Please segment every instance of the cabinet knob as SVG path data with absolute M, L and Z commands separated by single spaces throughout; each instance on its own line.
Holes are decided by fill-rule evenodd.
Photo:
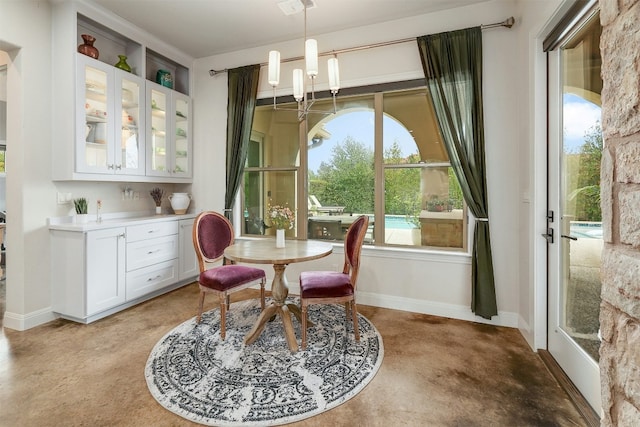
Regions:
M 114 169 L 114 165 L 112 164 L 110 164 L 106 166 L 108 167 L 106 168 L 110 169 Z
M 115 169 L 120 170 L 122 169 L 122 165 L 119 164 L 115 166 Z

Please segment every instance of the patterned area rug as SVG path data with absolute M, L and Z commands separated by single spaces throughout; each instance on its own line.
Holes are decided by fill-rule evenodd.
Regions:
M 201 323 L 196 326 L 194 318 L 180 325 L 163 337 L 153 349 L 147 362 L 145 374 L 150 392 L 163 407 L 189 420 L 206 425 L 231 426 L 261 426 L 286 424 L 313 416 L 342 404 L 363 389 L 373 378 L 381 365 L 384 353 L 382 339 L 375 327 L 362 314 L 358 317 L 361 336 L 360 344 L 354 341 L 352 321 L 345 322 L 345 311 L 343 305 L 313 305 L 309 307 L 309 320 L 315 324 L 309 328 L 307 350 L 292 354 L 288 348 L 281 319 L 277 315 L 253 344 L 245 346 L 243 339 L 259 316 L 260 308 L 258 299 L 233 303 L 227 314 L 227 335 L 225 341 L 220 341 L 219 328 L 219 310 L 215 309 L 203 314 Z M 294 318 L 293 324 L 300 344 L 300 323 Z M 298 304 L 296 299 L 286 301 Z

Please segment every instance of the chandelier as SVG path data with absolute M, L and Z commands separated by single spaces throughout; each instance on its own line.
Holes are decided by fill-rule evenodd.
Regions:
M 297 8 L 294 12 L 300 12 L 299 7 L 302 6 L 304 13 L 305 71 L 299 68 L 293 69 L 293 97 L 297 102 L 298 120 L 303 121 L 309 113 L 330 114 L 336 113 L 336 95 L 340 88 L 338 60 L 335 54 L 327 61 L 329 88 L 333 98 L 333 111 L 318 111 L 311 108 L 315 101 L 315 80 L 318 75 L 318 49 L 316 40 L 307 38 L 307 0 L 285 1 L 278 5 L 284 10 L 283 6 Z M 268 72 L 268 81 L 273 89 L 273 109 L 288 110 L 277 106 L 276 99 L 276 91 L 280 78 L 280 52 L 272 49 L 269 53 Z M 307 88 L 310 83 L 310 94 Z M 304 78 L 305 73 L 309 79 Z

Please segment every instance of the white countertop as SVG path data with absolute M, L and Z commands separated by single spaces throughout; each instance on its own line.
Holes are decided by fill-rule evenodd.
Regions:
M 133 213 L 108 213 L 102 214 L 102 221 L 96 222 L 96 214 L 89 214 L 89 221 L 86 223 L 75 223 L 75 216 L 53 217 L 48 219 L 48 228 L 51 230 L 60 230 L 81 232 L 142 224 L 170 220 L 192 219 L 196 217 L 197 213 L 189 213 L 180 215 L 172 214 L 155 214 L 147 212 L 137 212 Z

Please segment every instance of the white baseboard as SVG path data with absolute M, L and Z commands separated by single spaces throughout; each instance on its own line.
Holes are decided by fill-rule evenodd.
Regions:
M 366 292 L 357 291 L 357 303 L 376 307 L 393 309 L 398 310 L 444 317 L 493 325 L 517 328 L 519 316 L 517 313 L 503 311 L 499 311 L 498 316 L 494 316 L 491 320 L 485 319 L 472 313 L 470 307 L 466 306 L 436 302 L 431 301 Z M 299 285 L 289 283 L 289 291 L 291 295 L 299 295 Z
M 3 327 L 19 331 L 23 331 L 38 326 L 56 319 L 57 317 L 53 312 L 51 306 L 40 310 L 23 315 L 6 311 L 3 318 Z
M 394 296 L 357 291 L 357 300 L 358 304 L 368 305 L 378 307 L 412 312 L 456 319 L 500 326 L 512 327 L 516 328 L 518 325 L 518 313 L 501 311 L 490 320 L 483 318 L 472 313 L 470 307 L 461 305 L 451 304 Z
M 424 300 L 359 291 L 357 295 L 358 304 L 431 315 L 500 326 L 519 328 L 519 321 L 523 321 L 517 313 L 501 311 L 490 320 L 474 315 L 468 306 L 449 304 Z M 19 315 L 5 311 L 3 323 L 4 327 L 21 331 L 46 323 L 57 318 L 50 307 L 24 315 Z M 290 295 L 299 295 L 299 287 L 297 283 L 289 285 Z

